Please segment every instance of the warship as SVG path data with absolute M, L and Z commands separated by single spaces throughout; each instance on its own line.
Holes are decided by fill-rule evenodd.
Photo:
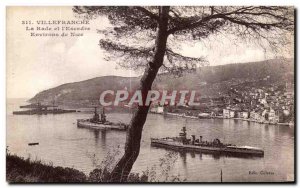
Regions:
M 104 108 L 103 108 L 101 113 L 99 117 L 99 115 L 97 112 L 97 107 L 93 107 L 95 108 L 93 118 L 89 119 L 77 119 L 77 127 L 82 128 L 101 129 L 122 130 L 126 131 L 129 125 L 120 122 L 118 123 L 111 122 L 106 119 L 106 116 Z
M 215 139 L 211 142 L 207 141 L 203 141 L 201 135 L 198 140 L 197 138 L 196 140 L 195 135 L 191 135 L 191 139 L 187 139 L 186 127 L 184 127 L 180 130 L 183 131 L 179 133 L 179 137 L 154 138 L 151 138 L 151 145 L 153 146 L 166 148 L 174 150 L 183 151 L 190 151 L 207 153 L 230 154 L 252 155 L 259 156 L 264 156 L 264 151 L 260 148 L 248 146 L 238 146 L 231 144 L 225 144 L 221 142 L 218 138 Z
M 20 108 L 26 108 L 31 110 L 15 111 L 13 111 L 13 114 L 16 115 L 39 115 L 54 114 L 58 114 L 69 113 L 76 112 L 76 110 L 71 110 L 61 109 L 57 106 L 53 104 L 54 105 L 44 105 L 39 102 L 31 104 L 20 106 Z

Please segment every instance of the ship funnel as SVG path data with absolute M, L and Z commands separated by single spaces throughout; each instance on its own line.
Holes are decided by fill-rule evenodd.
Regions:
M 192 145 L 196 144 L 195 143 L 195 135 L 191 135 L 192 137 Z
M 202 141 L 202 136 L 200 136 L 200 144 Z

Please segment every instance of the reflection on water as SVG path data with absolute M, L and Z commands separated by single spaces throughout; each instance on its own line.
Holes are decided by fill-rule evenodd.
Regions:
M 200 120 L 194 119 L 188 119 L 149 114 L 145 125 L 143 131 L 140 154 L 133 168 L 133 172 L 141 172 L 159 164 L 160 159 L 164 157 L 170 150 L 162 148 L 151 147 L 150 138 L 153 137 L 159 138 L 177 136 L 182 126 L 186 125 L 188 136 L 192 135 L 203 136 L 203 139 L 210 141 L 218 137 L 222 142 L 240 145 L 248 145 L 263 148 L 265 153 L 264 157 L 247 157 L 189 152 L 175 152 L 178 158 L 172 167 L 172 175 L 180 175 L 183 179 L 185 178 L 189 181 L 219 181 L 221 168 L 223 173 L 223 181 L 285 181 L 287 177 L 294 173 L 294 129 L 288 127 L 257 124 L 239 120 L 219 119 L 204 119 Z M 7 119 L 7 144 L 11 153 L 15 153 L 21 156 L 41 159 L 46 162 L 51 162 L 56 166 L 73 167 L 88 173 L 96 167 L 90 156 L 94 156 L 100 160 L 104 160 L 109 152 L 120 148 L 121 153 L 115 156 L 117 159 L 122 154 L 126 137 L 126 133 L 121 131 L 106 131 L 77 128 L 75 119 L 88 118 L 93 114 L 83 113 L 61 114 L 60 115 L 22 116 L 13 115 L 10 113 L 20 105 L 14 101 L 8 102 Z M 121 114 L 113 113 L 108 115 L 109 121 L 129 123 L 132 114 Z M 263 170 L 273 172 L 275 175 L 249 175 L 249 172 L 254 170 L 259 172 Z M 38 146 L 28 146 L 28 142 L 39 142 Z

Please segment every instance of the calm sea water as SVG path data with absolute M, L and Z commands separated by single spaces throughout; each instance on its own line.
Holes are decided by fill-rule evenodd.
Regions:
M 165 181 L 166 176 L 157 175 L 170 164 L 171 168 L 168 174 L 170 176 L 179 176 L 181 180 L 207 182 L 216 182 L 220 181 L 220 174 L 221 168 L 223 173 L 223 181 L 280 181 L 293 180 L 294 168 L 294 128 L 280 126 L 266 125 L 246 122 L 238 120 L 216 119 L 200 120 L 149 114 L 143 132 L 140 154 L 133 168 L 132 172 L 141 172 L 146 170 L 157 171 L 156 180 Z M 122 154 L 126 136 L 126 132 L 114 131 L 98 131 L 80 128 L 77 128 L 76 119 L 92 117 L 92 113 L 74 113 L 55 115 L 12 115 L 12 110 L 17 110 L 21 104 L 26 104 L 24 100 L 8 99 L 7 104 L 7 144 L 10 152 L 26 158 L 29 157 L 34 160 L 38 159 L 56 166 L 72 167 L 85 172 L 87 174 L 103 161 L 111 158 L 106 156 L 114 156 L 116 160 Z M 211 140 L 217 138 L 226 143 L 254 146 L 263 148 L 265 152 L 264 158 L 244 158 L 220 156 L 216 156 L 208 154 L 188 153 L 180 153 L 174 152 L 171 157 L 176 162 L 172 162 L 165 156 L 171 151 L 160 148 L 155 148 L 150 146 L 150 137 L 158 137 L 177 136 L 181 129 L 185 124 L 188 131 L 188 135 L 202 135 L 204 140 Z M 107 114 L 110 121 L 116 122 L 121 121 L 125 123 L 129 122 L 131 117 L 131 113 L 113 113 Z M 27 146 L 31 142 L 39 142 L 39 146 Z M 271 174 L 260 174 L 261 171 L 266 172 L 271 172 Z M 255 171 L 258 174 L 249 174 L 249 170 L 251 172 Z M 166 162 L 160 165 L 163 160 Z

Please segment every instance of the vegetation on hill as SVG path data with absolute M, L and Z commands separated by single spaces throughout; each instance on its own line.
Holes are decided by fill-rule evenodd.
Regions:
M 200 91 L 202 96 L 213 96 L 227 92 L 231 84 L 235 84 L 237 82 L 241 83 L 245 82 L 259 85 L 260 80 L 268 76 L 270 77 L 269 82 L 294 82 L 294 59 L 275 59 L 271 60 L 256 62 L 232 64 L 216 66 L 211 66 L 199 68 L 195 73 L 190 73 L 186 74 L 182 77 L 176 78 L 169 74 L 162 74 L 156 78 L 153 89 L 160 89 L 173 90 L 186 89 Z M 101 93 L 106 90 L 115 90 L 126 89 L 130 91 L 134 91 L 138 84 L 140 78 L 134 77 L 104 76 L 79 82 L 64 84 L 57 87 L 40 92 L 29 101 L 32 102 L 46 102 L 51 103 L 54 101 L 59 104 L 86 104 L 97 103 L 98 100 Z
M 24 159 L 14 155 L 6 154 L 6 175 L 8 183 L 28 183 L 41 182 L 39 183 L 47 182 L 51 182 L 53 183 L 58 182 L 63 183 L 80 182 L 84 182 L 88 179 L 84 173 L 72 168 L 54 167 L 50 164 L 44 164 L 40 161 L 36 160 L 32 161 L 29 159 Z
M 6 179 L 8 183 L 112 183 L 112 175 L 111 173 L 113 165 L 116 160 L 116 152 L 120 151 L 113 151 L 113 153 L 108 153 L 105 159 L 98 165 L 97 159 L 92 158 L 93 164 L 95 165 L 95 169 L 91 171 L 88 175 L 76 169 L 72 168 L 54 167 L 51 163 L 47 164 L 39 160 L 33 160 L 29 158 L 25 159 L 16 155 L 11 155 L 7 149 L 6 160 Z M 185 179 L 181 179 L 179 175 L 175 176 L 169 174 L 172 167 L 177 159 L 178 155 L 176 152 L 168 152 L 165 156 L 159 160 L 159 166 L 153 166 L 148 170 L 141 173 L 130 173 L 127 180 L 127 183 L 147 182 L 173 182 L 177 181 L 181 182 L 186 180 Z

